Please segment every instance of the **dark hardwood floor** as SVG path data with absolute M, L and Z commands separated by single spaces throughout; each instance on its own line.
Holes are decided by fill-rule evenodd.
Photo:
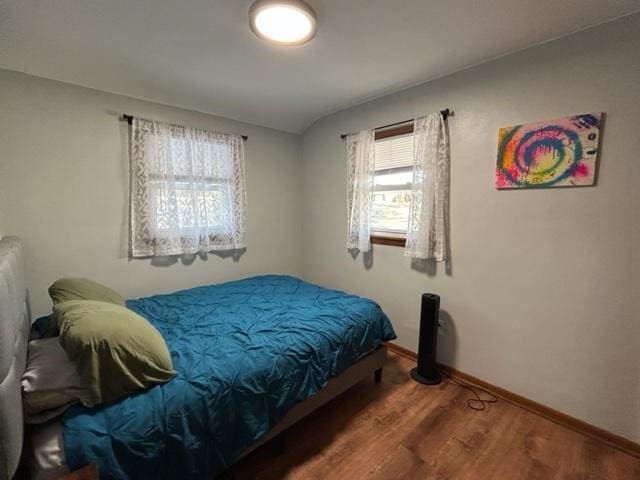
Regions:
M 390 353 L 381 384 L 373 384 L 373 378 L 362 382 L 289 430 L 283 455 L 274 456 L 272 445 L 267 444 L 242 460 L 221 477 L 226 480 L 261 479 L 385 479 L 528 479 L 625 479 L 640 479 L 640 459 L 624 453 L 503 401 L 488 405 L 486 410 L 480 412 L 469 409 L 465 403 L 471 393 L 447 380 L 437 387 L 426 387 L 410 380 L 408 373 L 413 364 L 410 360 Z

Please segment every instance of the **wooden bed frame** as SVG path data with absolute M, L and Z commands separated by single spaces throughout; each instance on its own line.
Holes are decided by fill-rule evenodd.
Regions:
M 10 480 L 16 471 L 24 450 L 23 445 L 24 426 L 22 414 L 21 387 L 20 380 L 25 368 L 29 323 L 29 305 L 24 278 L 24 261 L 22 248 L 18 239 L 14 237 L 5 237 L 0 240 L 0 303 L 3 307 L 0 311 L 0 342 L 0 375 L 0 426 L 0 480 Z M 387 347 L 383 344 L 372 352 L 364 356 L 337 377 L 332 378 L 324 388 L 315 395 L 294 406 L 281 421 L 268 431 L 266 435 L 243 451 L 238 460 L 283 432 L 288 428 L 368 376 L 373 374 L 375 382 L 380 382 L 387 351 Z

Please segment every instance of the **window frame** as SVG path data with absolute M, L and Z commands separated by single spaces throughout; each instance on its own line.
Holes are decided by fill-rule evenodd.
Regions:
M 373 244 L 388 245 L 392 246 L 405 247 L 406 243 L 406 233 L 400 233 L 386 232 L 378 230 L 372 230 L 370 236 L 370 242 Z M 392 137 L 414 133 L 414 122 L 412 122 L 396 126 L 375 131 L 374 140 L 376 141 Z

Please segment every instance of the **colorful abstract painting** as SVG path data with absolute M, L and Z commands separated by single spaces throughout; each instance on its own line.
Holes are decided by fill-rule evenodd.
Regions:
M 580 186 L 594 185 L 602 114 L 598 112 L 571 116 L 555 120 L 501 128 L 498 135 L 498 150 L 496 170 L 496 188 L 501 189 Z

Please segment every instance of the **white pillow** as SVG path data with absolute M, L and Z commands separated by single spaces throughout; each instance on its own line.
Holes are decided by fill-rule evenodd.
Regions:
M 79 401 L 88 406 L 93 406 L 90 402 L 90 395 L 74 365 L 68 358 L 57 337 L 31 340 L 28 346 L 28 355 L 26 369 L 21 379 L 23 395 L 23 406 L 26 423 L 42 423 L 61 414 L 71 405 Z

